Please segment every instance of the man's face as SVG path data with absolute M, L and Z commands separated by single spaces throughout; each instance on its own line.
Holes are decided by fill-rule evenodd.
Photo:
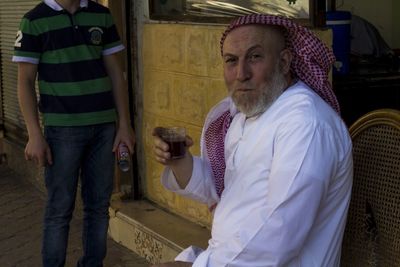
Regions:
M 283 91 L 287 87 L 288 81 L 283 71 L 282 64 L 286 64 L 281 55 L 284 47 L 284 40 L 276 31 L 272 31 L 263 26 L 248 25 L 240 27 L 231 31 L 227 36 L 223 44 L 224 77 L 229 93 L 238 109 L 248 117 L 257 115 L 265 111 L 276 99 Z

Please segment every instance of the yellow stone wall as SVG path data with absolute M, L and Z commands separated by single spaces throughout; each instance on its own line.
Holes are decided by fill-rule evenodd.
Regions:
M 144 66 L 143 73 L 143 124 L 142 131 L 144 142 L 146 175 L 145 179 L 146 191 L 146 197 L 161 206 L 190 220 L 209 227 L 211 221 L 211 217 L 206 206 L 174 194 L 164 189 L 160 183 L 160 176 L 164 166 L 155 161 L 152 154 L 152 141 L 151 132 L 154 127 L 170 125 L 185 126 L 189 134 L 194 140 L 195 145 L 191 149 L 192 154 L 199 155 L 199 141 L 204 120 L 208 110 L 226 96 L 226 91 L 222 76 L 222 62 L 219 52 L 219 41 L 225 26 L 209 26 L 185 24 L 145 24 L 143 32 L 143 52 L 142 57 Z M 331 43 L 331 31 L 319 31 L 318 35 L 328 43 Z

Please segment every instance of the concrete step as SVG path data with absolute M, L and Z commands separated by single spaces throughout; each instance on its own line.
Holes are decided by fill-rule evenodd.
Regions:
M 173 260 L 177 254 L 190 245 L 194 245 L 202 248 L 206 248 L 210 237 L 210 230 L 206 228 L 189 221 L 163 210 L 147 201 L 120 201 L 119 199 L 111 201 L 109 234 L 114 240 L 143 257 L 148 261 L 152 263 L 159 263 Z

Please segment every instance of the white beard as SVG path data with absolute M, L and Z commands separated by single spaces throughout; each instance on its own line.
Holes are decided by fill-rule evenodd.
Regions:
M 287 86 L 287 82 L 284 75 L 280 70 L 278 63 L 274 69 L 272 78 L 265 86 L 261 96 L 256 99 L 256 101 L 252 101 L 253 96 L 247 96 L 245 95 L 240 99 L 234 96 L 233 92 L 229 93 L 238 110 L 246 115 L 246 117 L 253 117 L 258 115 L 266 111 L 283 92 Z

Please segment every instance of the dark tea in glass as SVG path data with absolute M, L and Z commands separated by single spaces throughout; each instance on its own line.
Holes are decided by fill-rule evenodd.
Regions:
M 169 151 L 171 155 L 171 159 L 176 159 L 183 158 L 184 156 L 186 151 L 185 146 L 186 132 L 185 128 L 181 127 L 170 127 L 168 128 L 163 128 L 161 134 L 161 138 L 167 143 L 169 147 Z
M 185 153 L 185 140 L 165 140 L 169 147 L 169 151 L 171 155 L 171 159 L 178 159 L 184 157 Z

